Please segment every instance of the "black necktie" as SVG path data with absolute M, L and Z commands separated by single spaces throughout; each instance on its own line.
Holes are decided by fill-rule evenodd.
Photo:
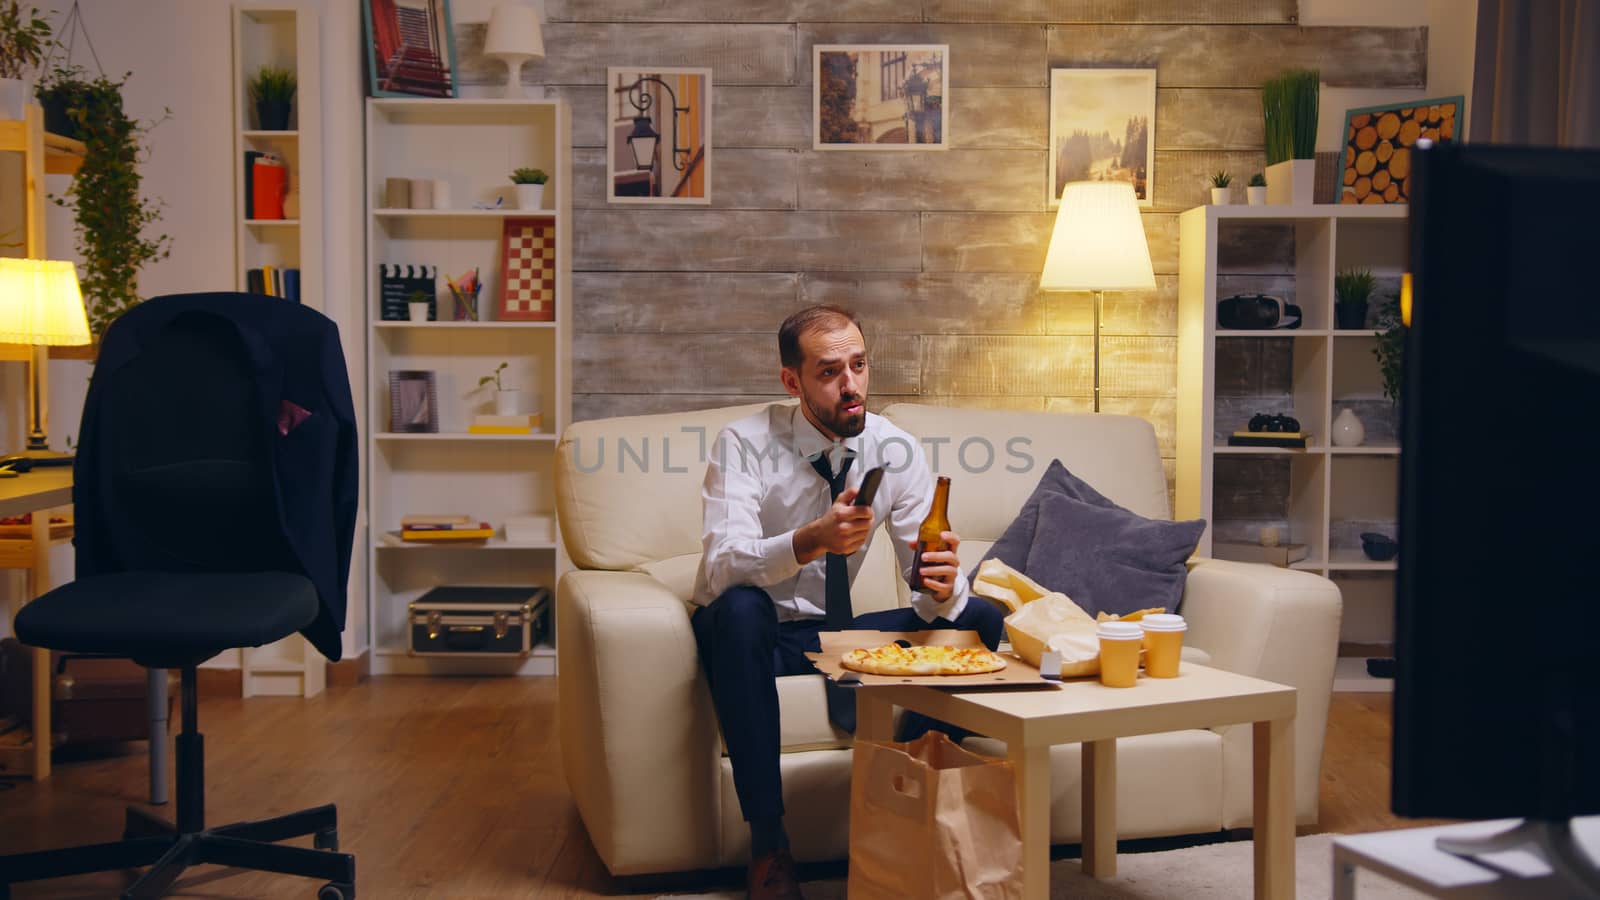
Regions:
M 844 555 L 827 553 L 825 565 L 825 625 L 830 629 L 839 630 L 848 627 L 853 620 L 847 559 Z M 812 466 L 828 483 L 830 491 L 830 500 L 836 500 L 845 487 L 845 477 L 855 457 L 847 453 L 844 457 L 839 473 L 835 477 L 826 451 L 813 459 Z

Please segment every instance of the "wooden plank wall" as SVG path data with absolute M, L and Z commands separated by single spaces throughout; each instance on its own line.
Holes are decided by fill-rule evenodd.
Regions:
M 1154 292 L 1108 294 L 1102 351 L 1105 409 L 1149 418 L 1170 458 L 1174 431 L 1178 211 L 1206 202 L 1206 175 L 1221 168 L 1246 175 L 1264 168 L 1258 84 L 1285 67 L 1316 66 L 1330 85 L 1401 89 L 1426 86 L 1426 28 L 1299 27 L 1293 0 L 549 0 L 545 60 L 527 65 L 523 77 L 573 105 L 575 242 L 574 416 L 578 419 L 701 408 L 780 396 L 774 332 L 785 314 L 810 303 L 836 301 L 862 313 L 874 355 L 873 408 L 900 400 L 1040 410 L 1086 410 L 1091 396 L 1090 296 L 1039 292 L 1036 285 L 1052 222 L 1046 201 L 1048 80 L 1051 67 L 1154 66 L 1158 71 L 1153 208 L 1144 216 L 1158 283 Z M 713 203 L 708 207 L 607 206 L 604 199 L 604 78 L 607 65 L 710 66 L 715 75 Z M 950 49 L 949 152 L 814 152 L 810 146 L 812 45 L 833 42 L 944 42 Z M 466 83 L 492 84 L 504 77 L 502 64 L 482 57 L 483 24 L 461 24 L 456 39 L 461 72 Z M 1229 253 L 1231 273 L 1281 274 L 1282 237 L 1267 230 Z

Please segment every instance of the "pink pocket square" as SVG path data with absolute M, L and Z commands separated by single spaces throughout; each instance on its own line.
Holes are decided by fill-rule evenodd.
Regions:
M 282 400 L 277 418 L 277 427 L 281 436 L 286 436 L 311 416 L 311 412 L 289 400 Z

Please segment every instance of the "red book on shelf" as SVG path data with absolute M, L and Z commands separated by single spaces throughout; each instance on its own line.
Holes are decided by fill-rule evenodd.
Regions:
M 254 161 L 252 185 L 252 195 L 255 220 L 272 220 L 285 218 L 284 201 L 287 191 L 287 168 L 281 161 L 271 157 L 261 157 Z

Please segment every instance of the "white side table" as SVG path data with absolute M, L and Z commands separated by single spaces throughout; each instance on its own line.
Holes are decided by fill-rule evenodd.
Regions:
M 1361 867 L 1431 896 L 1453 900 L 1495 900 L 1500 897 L 1524 900 L 1569 900 L 1576 895 L 1555 877 L 1543 857 L 1524 849 L 1485 854 L 1476 863 L 1437 849 L 1434 841 L 1441 836 L 1474 838 L 1496 834 L 1517 825 L 1520 820 L 1506 819 L 1336 837 L 1333 852 L 1333 900 L 1355 900 L 1355 871 Z M 1600 815 L 1573 819 L 1573 831 L 1591 858 L 1600 864 Z

